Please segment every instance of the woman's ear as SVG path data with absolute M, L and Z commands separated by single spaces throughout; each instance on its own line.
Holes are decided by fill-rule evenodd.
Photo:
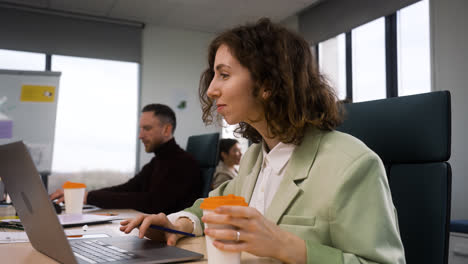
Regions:
M 261 93 L 260 93 L 262 97 L 264 100 L 268 99 L 271 95 L 271 89 L 268 81 L 265 81 L 261 86 Z
M 271 91 L 269 90 L 263 90 L 262 94 L 262 98 L 265 100 L 269 98 L 271 95 Z

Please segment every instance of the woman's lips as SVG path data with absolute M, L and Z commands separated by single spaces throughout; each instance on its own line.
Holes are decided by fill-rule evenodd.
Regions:
M 218 112 L 222 111 L 222 108 L 223 110 L 226 105 L 224 104 L 219 104 L 221 105 L 217 105 L 217 110 Z

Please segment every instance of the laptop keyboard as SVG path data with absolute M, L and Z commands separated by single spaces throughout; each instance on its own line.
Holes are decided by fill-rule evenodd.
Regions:
M 79 241 L 77 240 L 70 244 L 76 257 L 89 263 L 102 263 L 116 261 L 126 260 L 131 259 L 138 258 L 138 256 L 123 249 L 102 242 L 98 240 L 83 240 Z

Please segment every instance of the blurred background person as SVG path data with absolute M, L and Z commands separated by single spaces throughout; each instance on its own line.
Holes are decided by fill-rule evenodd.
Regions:
M 226 181 L 230 180 L 237 176 L 238 172 L 235 166 L 239 164 L 242 155 L 238 140 L 227 138 L 229 139 L 221 139 L 219 143 L 219 162 L 216 168 L 213 178 L 212 185 L 213 190 Z

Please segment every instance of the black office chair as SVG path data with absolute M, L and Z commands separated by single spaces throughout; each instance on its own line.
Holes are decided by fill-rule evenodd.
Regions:
M 451 191 L 451 167 L 447 162 L 450 157 L 451 149 L 451 108 L 450 93 L 446 91 L 436 92 L 345 105 L 346 113 L 345 121 L 337 130 L 348 133 L 358 138 L 378 154 L 385 164 L 394 203 L 397 209 L 400 231 L 405 250 L 407 264 L 446 264 L 448 257 Z
M 219 133 L 213 133 L 211 134 L 207 134 L 192 136 L 188 138 L 187 146 L 186 150 L 198 161 L 201 169 L 202 178 L 203 180 L 202 197 L 207 197 L 209 192 L 211 189 L 211 183 L 212 179 L 218 160 L 218 151 Z
M 51 172 L 49 171 L 40 171 L 39 173 L 46 190 L 48 190 L 48 177 L 50 176 Z

